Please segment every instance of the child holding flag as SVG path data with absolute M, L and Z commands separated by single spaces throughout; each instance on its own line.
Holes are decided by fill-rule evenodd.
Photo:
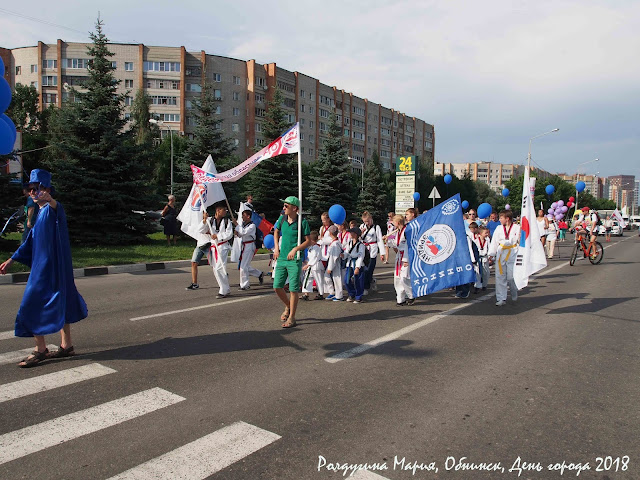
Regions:
M 510 288 L 512 300 L 516 302 L 518 295 L 516 285 L 514 281 L 513 274 L 518 246 L 520 239 L 520 227 L 513 223 L 513 214 L 511 210 L 505 210 L 499 213 L 499 219 L 501 226 L 496 229 L 490 243 L 488 255 L 490 260 L 495 259 L 496 297 L 496 306 L 502 306 L 506 304 L 507 294 L 508 288 Z

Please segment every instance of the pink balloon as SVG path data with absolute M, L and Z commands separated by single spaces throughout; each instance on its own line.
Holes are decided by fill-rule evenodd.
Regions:
M 506 204 L 505 206 L 505 210 L 509 210 L 511 209 L 510 204 Z

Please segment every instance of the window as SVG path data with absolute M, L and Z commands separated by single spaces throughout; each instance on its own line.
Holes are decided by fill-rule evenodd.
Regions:
M 241 85 L 241 78 L 237 76 L 233 76 L 233 83 L 236 85 Z
M 239 124 L 237 123 L 232 123 L 232 131 L 235 132 L 239 132 Z
M 301 121 L 299 122 L 301 126 L 304 126 L 305 124 L 305 119 L 303 118 L 299 120 Z
M 214 108 L 214 113 L 220 115 L 221 113 L 221 106 L 219 105 Z
M 300 140 L 304 140 L 304 133 L 302 132 L 300 132 L 299 135 Z
M 180 120 L 180 115 L 178 114 L 153 114 L 152 112 L 152 117 L 156 118 L 159 117 L 159 120 L 166 122 L 179 122 Z
M 196 117 L 188 116 L 186 118 L 186 125 L 189 126 L 197 126 L 197 119 Z
M 390 152 L 385 150 L 383 150 L 380 152 L 380 156 L 384 158 L 390 158 Z
M 44 93 L 43 96 L 43 103 L 49 104 L 53 104 L 57 103 L 57 94 L 53 93 Z
M 304 104 L 300 104 L 300 112 L 304 113 L 306 108 Z
M 344 135 L 345 137 L 349 137 L 350 135 L 350 130 L 348 129 L 344 129 Z
M 215 101 L 216 100 L 222 100 L 221 90 L 219 89 L 214 89 L 213 93 Z
M 154 105 L 177 105 L 177 97 L 173 96 L 151 96 L 151 103 Z
M 255 110 L 255 116 L 260 118 L 264 117 L 266 112 L 265 109 L 256 107 Z
M 319 127 L 320 131 L 325 132 L 329 131 L 325 123 L 321 122 L 320 121 Z
M 265 97 L 263 94 L 257 94 L 257 92 L 254 96 L 255 102 L 258 103 L 264 103 Z
M 354 152 L 357 152 L 364 153 L 364 146 L 362 145 L 357 144 L 353 144 L 352 147 Z
M 37 81 L 33 81 L 32 83 L 31 81 L 31 86 L 35 88 L 36 89 L 38 89 L 38 83 Z
M 180 72 L 180 62 L 155 62 L 145 61 L 143 64 L 143 71 L 175 72 Z
M 117 63 L 116 61 L 112 61 L 111 64 L 111 65 L 113 69 L 117 69 Z
M 353 138 L 356 139 L 360 140 L 364 140 L 364 134 L 360 132 L 353 131 L 352 134 Z
M 286 107 L 291 108 L 295 108 L 295 100 L 293 99 L 285 98 L 283 101 L 283 105 Z
M 125 79 L 125 88 L 133 88 L 133 79 Z
M 359 107 L 353 106 L 352 110 L 355 114 L 363 116 L 365 115 L 365 111 L 364 109 Z
M 310 120 L 309 123 L 309 128 L 314 128 L 314 121 Z
M 214 82 L 218 82 L 218 83 L 222 81 L 221 79 L 221 75 L 218 73 L 213 73 L 212 76 Z
M 21 75 L 21 66 L 16 66 L 15 69 L 15 75 Z
M 329 118 L 330 114 L 330 112 L 324 109 L 320 109 L 320 117 L 327 118 Z
M 309 136 L 309 143 L 313 144 L 314 142 L 314 136 L 315 135 L 311 134 Z
M 309 109 L 309 113 L 313 115 L 315 111 L 314 107 L 312 106 L 310 106 Z
M 239 116 L 240 114 L 240 109 L 238 108 L 233 108 L 233 116 Z
M 302 98 L 306 98 L 305 97 L 306 94 L 304 90 L 300 90 L 300 95 Z
M 314 154 L 314 150 L 311 148 L 309 148 L 309 155 L 313 155 Z
M 255 83 L 259 86 L 264 87 L 265 85 L 265 79 L 261 77 L 255 77 Z
M 295 91 L 295 86 L 281 81 L 278 81 L 277 84 L 278 88 L 279 88 L 284 91 L 291 92 L 289 93 L 294 93 Z
M 294 123 L 296 122 L 296 118 L 295 115 L 291 114 L 287 114 L 287 121 L 290 123 Z
M 125 62 L 125 71 L 134 71 L 134 66 L 133 62 Z
M 185 100 L 185 108 L 191 110 L 189 109 L 193 109 L 193 102 L 190 100 Z
M 201 92 L 202 90 L 202 88 L 200 84 L 190 83 L 186 83 L 185 86 L 185 91 L 192 92 Z
M 256 123 L 255 126 L 255 132 L 260 133 L 262 132 L 262 124 L 258 123 Z
M 89 60 L 81 58 L 68 58 L 66 59 L 62 59 L 62 66 L 66 68 L 73 69 L 86 69 L 89 64 Z
M 43 64 L 42 67 L 45 68 L 57 68 L 57 60 L 43 60 Z
M 365 122 L 356 119 L 352 119 L 352 125 L 361 128 L 365 129 Z
M 45 86 L 57 86 L 57 76 L 42 76 L 42 85 Z
M 233 92 L 232 95 L 233 100 L 235 101 L 239 101 L 240 96 L 239 92 Z
M 348 126 L 349 124 L 350 126 L 350 119 L 348 117 L 344 117 L 344 125 Z
M 327 96 L 321 95 L 320 96 L 320 103 L 330 106 L 335 106 L 335 103 L 333 99 Z
M 425 148 L 429 150 L 432 150 L 433 146 L 432 142 L 425 141 Z
M 38 71 L 38 66 L 37 64 L 33 64 L 29 67 L 31 68 L 31 73 L 37 73 Z
M 239 144 L 239 139 L 235 138 L 237 139 L 233 139 L 234 146 L 237 147 Z
M 133 97 L 129 96 L 126 96 L 125 98 L 125 102 L 124 102 L 126 106 L 131 106 L 133 103 Z
M 389 129 L 387 128 L 381 128 L 380 131 L 382 135 L 390 136 L 391 133 Z

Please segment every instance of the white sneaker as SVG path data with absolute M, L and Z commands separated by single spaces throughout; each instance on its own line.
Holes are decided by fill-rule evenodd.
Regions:
M 504 306 L 506 303 L 506 301 L 502 300 L 498 301 L 497 301 L 495 305 L 498 306 Z

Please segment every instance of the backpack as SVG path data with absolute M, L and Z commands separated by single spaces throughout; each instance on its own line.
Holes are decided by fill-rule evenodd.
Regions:
M 596 217 L 596 226 L 600 226 L 602 225 L 602 221 L 597 211 L 594 211 L 594 213 Z
M 364 247 L 365 252 L 363 262 L 363 266 L 368 267 L 371 259 L 370 254 L 368 249 L 364 243 L 360 241 L 357 241 L 352 247 L 350 251 L 350 252 L 357 247 L 358 244 L 362 244 Z

